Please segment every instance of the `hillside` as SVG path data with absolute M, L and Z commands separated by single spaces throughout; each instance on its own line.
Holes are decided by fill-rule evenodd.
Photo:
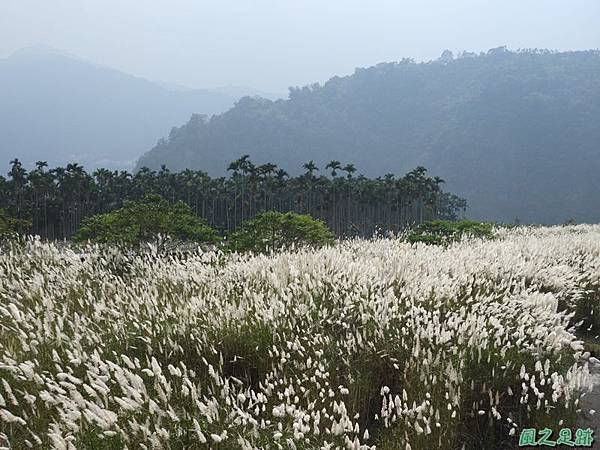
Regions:
M 238 97 L 222 92 L 176 88 L 134 77 L 118 71 L 101 67 L 80 59 L 63 54 L 53 49 L 35 47 L 22 50 L 5 59 L 0 59 L 0 122 L 2 126 L 2 142 L 0 146 L 0 160 L 4 166 L 15 157 L 31 166 L 36 160 L 47 160 L 51 166 L 75 161 L 88 167 L 131 168 L 137 158 L 175 125 L 185 121 L 194 111 L 209 114 L 221 113 L 230 107 Z
M 242 98 L 231 110 L 210 119 L 195 116 L 140 158 L 137 165 L 155 169 L 164 164 L 173 170 L 188 168 L 205 170 L 212 174 L 224 174 L 227 163 L 248 152 L 257 162 L 276 161 L 282 166 L 301 170 L 301 163 L 313 159 L 322 168 L 332 159 L 355 164 L 358 171 L 371 176 L 405 172 L 421 164 L 447 181 L 446 188 L 469 200 L 471 217 L 491 220 L 552 223 L 573 219 L 580 221 L 600 220 L 600 112 L 600 53 L 596 51 L 559 53 L 543 51 L 512 52 L 499 48 L 480 55 L 464 54 L 457 58 L 446 52 L 440 59 L 426 63 L 405 60 L 357 70 L 350 76 L 332 78 L 324 84 L 291 89 L 289 99 L 274 101 L 256 98 Z

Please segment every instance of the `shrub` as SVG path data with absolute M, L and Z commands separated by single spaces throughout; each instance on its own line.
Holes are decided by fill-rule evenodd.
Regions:
M 100 243 L 121 244 L 131 246 L 147 242 L 160 243 L 163 235 L 178 241 L 188 241 L 206 243 L 214 243 L 219 239 L 216 231 L 209 227 L 204 220 L 196 216 L 192 211 L 189 206 L 182 202 L 170 203 L 158 195 L 146 196 L 142 201 L 126 201 L 123 207 L 115 211 L 97 215 L 84 219 L 83 225 L 73 238 L 77 242 L 83 242 L 88 241 Z
M 493 225 L 490 223 L 483 223 L 469 220 L 451 221 L 436 220 L 423 223 L 415 228 L 407 237 L 410 243 L 421 242 L 428 244 L 443 245 L 459 240 L 464 237 L 484 238 L 488 239 L 493 237 Z
M 292 212 L 284 213 L 269 211 L 259 214 L 254 218 L 245 222 L 228 237 L 227 248 L 232 251 L 243 252 L 247 251 L 262 253 L 292 246 L 305 245 L 320 247 L 334 242 L 334 236 L 324 223 L 307 215 L 303 215 Z
M 31 222 L 27 220 L 23 219 L 18 219 L 8 216 L 3 209 L 0 209 L 0 238 L 4 238 L 16 234 L 21 234 L 25 233 L 29 230 L 31 226 Z

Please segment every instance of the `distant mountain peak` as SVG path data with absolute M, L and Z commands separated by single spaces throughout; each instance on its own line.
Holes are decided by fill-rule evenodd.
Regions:
M 18 50 L 7 58 L 0 58 L 0 118 L 3 134 L 3 143 L 0 147 L 0 165 L 17 158 L 30 167 L 38 160 L 46 160 L 51 165 L 63 165 L 70 162 L 76 162 L 91 170 L 103 166 L 120 169 L 131 167 L 133 160 L 153 145 L 160 136 L 195 113 L 210 115 L 223 112 L 234 105 L 237 98 L 208 90 L 183 90 L 167 89 L 161 84 L 101 65 L 46 45 L 36 45 Z
M 211 91 L 220 93 L 228 95 L 239 98 L 248 96 L 253 97 L 257 97 L 255 96 L 266 98 L 272 100 L 281 99 L 287 98 L 287 94 L 271 92 L 267 92 L 253 88 L 248 86 L 243 86 L 227 85 L 225 86 L 219 86 L 211 89 Z
M 51 56 L 57 56 L 69 58 L 82 60 L 82 58 L 76 56 L 64 51 L 48 45 L 42 44 L 35 44 L 35 45 L 24 47 L 13 52 L 10 56 L 11 58 L 28 57 Z

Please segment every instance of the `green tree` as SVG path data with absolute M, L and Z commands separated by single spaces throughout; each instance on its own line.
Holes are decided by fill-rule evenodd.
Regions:
M 336 160 L 331 160 L 325 167 L 325 169 L 331 169 L 331 173 L 332 177 L 336 177 L 337 176 L 337 172 L 338 170 L 342 170 L 342 167 L 340 162 Z
M 24 219 L 19 219 L 8 216 L 3 209 L 0 209 L 0 238 L 1 238 L 16 234 L 22 234 L 27 233 L 31 226 L 31 221 Z
M 145 197 L 140 201 L 125 201 L 123 207 L 112 212 L 97 215 L 84 219 L 83 225 L 75 235 L 74 240 L 80 242 L 87 241 L 138 246 L 142 243 L 146 242 L 161 243 L 161 236 L 166 236 L 177 241 L 188 241 L 206 243 L 215 243 L 218 239 L 217 233 L 207 225 L 205 221 L 194 214 L 190 207 L 181 201 L 174 203 L 169 202 L 158 195 L 150 195 Z
M 312 177 L 314 172 L 319 170 L 317 166 L 315 164 L 313 160 L 311 160 L 306 163 L 304 163 L 302 167 L 305 169 L 306 169 L 306 174 L 308 177 Z
M 309 216 L 292 212 L 282 213 L 274 211 L 261 212 L 254 218 L 245 222 L 228 237 L 227 248 L 233 251 L 267 252 L 292 246 L 300 246 L 304 245 L 320 247 L 334 242 L 334 236 L 324 223 Z

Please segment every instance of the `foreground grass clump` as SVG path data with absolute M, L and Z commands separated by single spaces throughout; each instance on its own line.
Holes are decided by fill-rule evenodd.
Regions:
M 453 221 L 436 220 L 426 222 L 417 226 L 408 236 L 408 241 L 412 243 L 420 242 L 428 244 L 443 245 L 458 241 L 465 237 L 472 238 L 476 238 L 489 239 L 493 237 L 493 224 L 468 220 Z
M 253 256 L 199 253 L 181 258 L 148 252 L 135 255 L 108 247 L 88 247 L 83 258 L 71 250 L 33 240 L 1 249 L 0 265 L 0 445 L 13 448 L 102 449 L 129 448 L 214 449 L 359 449 L 510 448 L 523 427 L 573 425 L 579 397 L 591 386 L 587 366 L 577 364 L 582 348 L 569 325 L 580 300 L 600 282 L 600 226 L 505 230 L 495 240 L 460 242 L 445 247 L 408 244 L 399 240 L 350 241 L 326 248 Z

